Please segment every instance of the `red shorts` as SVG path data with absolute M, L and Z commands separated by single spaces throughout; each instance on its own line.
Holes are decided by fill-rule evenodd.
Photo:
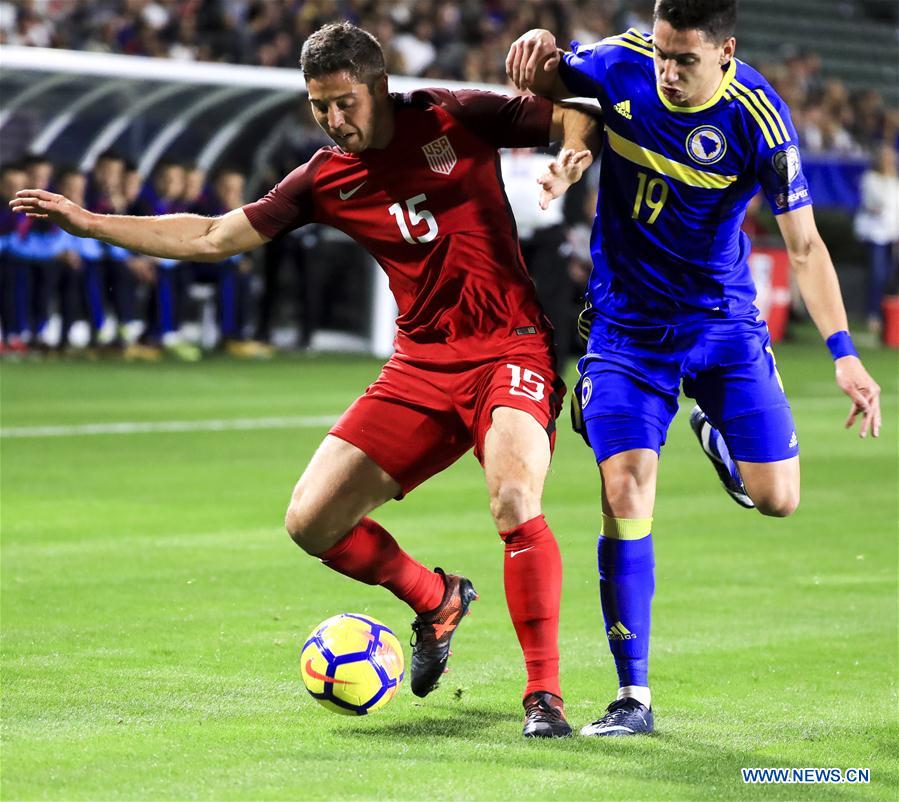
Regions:
M 498 407 L 509 407 L 526 411 L 547 431 L 552 449 L 555 437 L 555 421 L 561 409 L 566 386 L 555 370 L 555 361 L 548 349 L 531 347 L 524 353 L 518 351 L 474 365 L 426 365 L 395 355 L 386 363 L 378 378 L 347 410 L 330 430 L 330 434 L 351 443 L 363 451 L 401 486 L 403 495 L 452 464 L 473 446 L 475 455 L 482 463 L 484 438 L 491 425 L 492 411 Z

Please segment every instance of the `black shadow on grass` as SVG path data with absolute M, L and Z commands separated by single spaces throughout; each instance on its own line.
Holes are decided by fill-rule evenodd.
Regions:
M 503 713 L 495 710 L 475 708 L 459 708 L 444 716 L 426 715 L 416 715 L 406 721 L 350 727 L 342 731 L 349 735 L 358 735 L 369 737 L 373 735 L 414 739 L 425 737 L 439 737 L 471 739 L 472 735 L 498 723 L 508 724 L 512 721 L 519 721 L 518 716 L 511 713 Z

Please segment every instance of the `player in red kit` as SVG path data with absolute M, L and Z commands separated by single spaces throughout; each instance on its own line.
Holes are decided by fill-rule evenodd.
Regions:
M 508 608 L 526 660 L 525 737 L 569 736 L 559 684 L 557 635 L 562 565 L 556 541 L 541 512 L 541 496 L 550 461 L 555 425 L 565 388 L 554 367 L 551 330 L 525 269 L 499 171 L 498 147 L 540 146 L 562 137 L 564 152 L 543 180 L 542 204 L 564 191 L 589 165 L 594 122 L 587 114 L 534 97 L 511 98 L 487 92 L 428 89 L 401 95 L 389 94 L 382 51 L 375 38 L 349 23 L 327 25 L 305 41 L 301 61 L 314 116 L 337 145 L 323 148 L 259 200 L 215 219 L 182 214 L 151 218 L 92 215 L 58 195 L 31 189 L 19 194 L 12 208 L 55 221 L 74 234 L 94 237 L 152 255 L 180 259 L 219 261 L 308 223 L 326 223 L 340 229 L 366 248 L 385 270 L 399 309 L 395 351 L 378 378 L 333 426 L 296 485 L 286 516 L 286 527 L 296 543 L 331 569 L 365 583 L 384 586 L 416 611 L 410 687 L 421 697 L 435 688 L 448 660 L 451 636 L 477 595 L 469 579 L 423 566 L 400 548 L 392 536 L 367 515 L 388 500 L 401 497 L 472 449 L 485 470 L 493 518 L 505 547 L 504 578 Z

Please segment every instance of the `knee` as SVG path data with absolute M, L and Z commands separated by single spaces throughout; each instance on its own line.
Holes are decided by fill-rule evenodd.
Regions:
M 497 526 L 500 531 L 506 531 L 515 527 L 539 514 L 539 501 L 527 482 L 515 480 L 503 480 L 491 494 L 490 506 L 492 515 Z
M 757 498 L 753 497 L 753 501 L 759 512 L 763 515 L 773 517 L 786 517 L 792 515 L 799 506 L 799 489 L 787 488 L 780 488 L 761 495 Z
M 295 496 L 291 501 L 287 509 L 285 516 L 285 527 L 292 540 L 298 545 L 302 547 L 308 530 L 308 520 L 303 509 L 302 505 Z
M 647 494 L 651 492 L 651 483 L 636 470 L 626 470 L 614 472 L 603 477 L 603 489 L 607 504 L 614 514 L 620 517 L 641 517 L 642 513 L 637 515 L 636 510 L 641 510 L 646 506 Z M 649 501 L 651 507 L 651 497 Z
M 316 517 L 309 504 L 304 503 L 303 494 L 299 491 L 295 491 L 285 514 L 285 528 L 294 543 L 309 553 L 313 555 L 320 544 L 322 534 L 316 524 Z

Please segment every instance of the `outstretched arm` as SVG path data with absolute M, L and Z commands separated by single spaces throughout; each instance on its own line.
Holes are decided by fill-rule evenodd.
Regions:
M 531 91 L 535 94 L 556 100 L 560 100 L 573 96 L 562 81 L 558 71 L 562 51 L 557 47 L 554 35 L 546 29 L 532 29 L 517 39 L 512 45 L 506 59 L 506 73 L 518 89 Z
M 870 431 L 875 438 L 879 435 L 881 423 L 880 388 L 866 370 L 855 352 L 848 335 L 848 323 L 837 276 L 828 250 L 817 229 L 811 205 L 778 215 L 776 219 L 786 244 L 802 297 L 815 324 L 834 355 L 837 385 L 851 398 L 852 407 L 845 423 L 847 429 L 851 427 L 860 413 L 863 417 L 859 434 L 863 438 Z
M 43 190 L 27 189 L 19 192 L 9 204 L 12 210 L 37 219 L 47 219 L 76 236 L 97 239 L 137 252 L 157 257 L 184 260 L 216 262 L 263 244 L 269 240 L 254 229 L 242 210 L 238 209 L 219 217 L 210 218 L 191 214 L 178 214 L 150 217 L 94 214 L 61 195 Z

